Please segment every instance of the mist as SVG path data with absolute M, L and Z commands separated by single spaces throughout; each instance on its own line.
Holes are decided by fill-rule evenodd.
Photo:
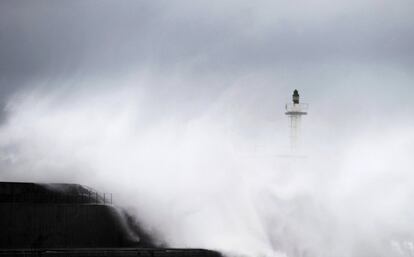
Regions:
M 293 161 L 280 156 L 288 151 L 288 122 L 283 113 L 283 103 L 268 104 L 269 108 L 257 108 L 249 113 L 246 109 L 255 104 L 271 102 L 273 97 L 242 86 L 234 86 L 226 90 L 206 107 L 192 114 L 184 115 L 161 103 L 149 101 L 154 95 L 144 90 L 146 84 L 157 83 L 148 79 L 134 80 L 141 87 L 133 87 L 130 80 L 118 87 L 86 89 L 71 93 L 63 89 L 45 92 L 41 89 L 30 91 L 25 90 L 11 97 L 7 107 L 7 120 L 0 130 L 0 141 L 2 148 L 2 180 L 46 182 L 69 182 L 85 184 L 113 194 L 115 203 L 132 211 L 148 232 L 155 236 L 159 243 L 175 247 L 199 247 L 216 249 L 232 256 L 412 256 L 413 228 L 411 200 L 413 195 L 411 154 L 414 146 L 413 125 L 403 117 L 394 119 L 392 125 L 382 121 L 359 124 L 361 118 L 346 118 L 353 123 L 352 128 L 344 128 L 341 123 L 321 122 L 321 114 L 310 114 L 304 121 L 304 147 L 307 152 L 307 159 Z
M 15 181 L 80 183 L 113 195 L 113 203 L 129 210 L 158 244 L 173 247 L 197 247 L 217 250 L 228 256 L 332 256 L 341 257 L 414 256 L 414 209 L 411 202 L 414 196 L 413 154 L 414 150 L 413 93 L 413 4 L 408 1 L 318 1 L 310 2 L 260 1 L 254 4 L 247 1 L 212 1 L 190 4 L 185 1 L 127 1 L 116 3 L 107 0 L 59 2 L 45 1 L 1 1 L 0 8 L 0 180 Z M 310 104 L 309 114 L 302 120 L 301 151 L 303 159 L 286 158 L 289 151 L 289 128 L 283 105 L 290 102 L 293 89 L 299 89 L 302 101 Z

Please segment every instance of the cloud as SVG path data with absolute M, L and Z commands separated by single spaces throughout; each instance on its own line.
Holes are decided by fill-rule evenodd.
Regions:
M 179 69 L 217 74 L 267 69 L 288 65 L 292 69 L 298 66 L 349 61 L 368 63 L 384 63 L 412 67 L 411 47 L 413 40 L 410 32 L 414 24 L 411 16 L 412 4 L 403 0 L 391 3 L 372 1 L 319 1 L 307 2 L 263 1 L 253 4 L 247 1 L 211 1 L 198 3 L 158 1 L 144 2 L 126 1 L 121 4 L 108 1 L 76 1 L 68 3 L 52 3 L 48 1 L 14 3 L 6 1 L 2 3 L 2 44 L 0 49 L 2 73 L 11 79 L 39 77 L 44 78 L 80 76 L 108 76 L 142 68 L 160 69 L 160 72 L 173 72 Z

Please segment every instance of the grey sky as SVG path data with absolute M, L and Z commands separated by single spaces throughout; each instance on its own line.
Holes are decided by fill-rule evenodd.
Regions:
M 246 112 L 260 120 L 281 106 L 289 97 L 293 88 L 298 88 L 321 117 L 333 121 L 336 112 L 352 117 L 400 114 L 404 115 L 414 108 L 412 102 L 414 75 L 414 3 L 408 0 L 386 1 L 367 0 L 361 1 L 266 1 L 156 1 L 92 1 L 0 1 L 0 102 L 2 107 L 16 91 L 44 88 L 46 93 L 60 89 L 62 97 L 90 88 L 119 87 L 127 82 L 147 92 L 146 101 L 150 103 L 151 115 L 162 116 L 176 115 L 192 118 L 213 104 L 233 85 L 244 86 L 236 101 L 253 101 Z M 132 77 L 139 81 L 141 77 L 150 77 L 150 83 L 131 83 Z M 335 113 L 328 107 L 336 104 Z M 267 114 L 260 108 L 267 105 Z
M 363 65 L 363 68 L 385 66 L 411 73 L 413 68 L 414 22 L 413 14 L 414 4 L 410 1 L 264 1 L 134 1 L 11 1 L 3 0 L 0 4 L 0 59 L 1 89 L 3 95 L 22 85 L 30 85 L 31 79 L 47 79 L 95 76 L 102 77 L 120 74 L 144 68 L 158 71 L 162 75 L 184 70 L 193 75 L 234 76 L 246 73 L 285 69 L 289 72 L 296 72 L 326 65 L 326 70 L 335 69 L 337 65 Z

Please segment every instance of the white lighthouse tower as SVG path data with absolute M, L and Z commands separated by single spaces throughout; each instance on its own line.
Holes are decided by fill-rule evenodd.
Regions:
M 289 117 L 290 127 L 290 142 L 291 150 L 292 154 L 298 154 L 300 143 L 301 118 L 303 115 L 307 115 L 308 104 L 300 103 L 300 96 L 297 89 L 295 89 L 292 96 L 292 103 L 288 103 L 285 107 L 286 111 L 285 114 Z

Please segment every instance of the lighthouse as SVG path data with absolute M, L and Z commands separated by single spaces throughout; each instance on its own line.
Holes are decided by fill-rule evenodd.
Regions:
M 291 151 L 294 155 L 298 152 L 300 144 L 301 119 L 302 115 L 307 115 L 308 104 L 300 103 L 300 97 L 299 93 L 297 89 L 294 89 L 292 97 L 292 102 L 285 105 L 286 112 L 284 113 L 289 117 L 290 133 L 290 143 Z

